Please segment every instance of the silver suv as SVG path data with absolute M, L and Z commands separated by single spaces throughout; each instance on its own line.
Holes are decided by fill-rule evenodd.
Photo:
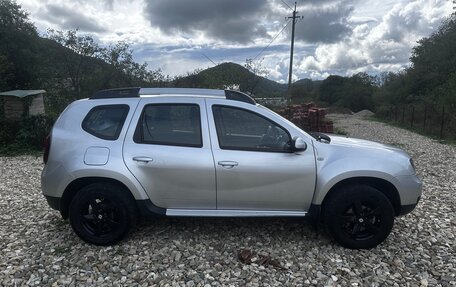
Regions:
M 256 103 L 251 97 L 236 91 L 192 89 L 126 88 L 99 91 L 91 98 L 76 101 L 69 105 L 57 120 L 47 141 L 44 156 L 45 166 L 42 173 L 42 190 L 50 206 L 60 211 L 63 218 L 67 218 L 76 234 L 87 242 L 99 245 L 113 244 L 125 237 L 141 216 L 267 217 L 310 217 L 315 222 L 324 222 L 333 238 L 345 247 L 359 249 L 375 247 L 385 239 L 393 227 L 394 217 L 412 211 L 420 198 L 422 186 L 410 157 L 403 151 L 395 147 L 369 141 L 333 135 L 307 133 L 272 111 Z

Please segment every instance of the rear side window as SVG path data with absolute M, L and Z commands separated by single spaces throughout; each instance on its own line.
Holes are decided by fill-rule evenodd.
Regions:
M 116 140 L 119 136 L 123 126 L 125 120 L 129 110 L 129 105 L 104 105 L 102 106 L 98 106 L 91 109 L 84 119 L 82 123 L 82 128 L 87 132 L 99 138 L 107 140 Z
M 145 107 L 136 133 L 135 140 L 137 142 L 153 144 L 195 147 L 202 147 L 201 125 L 200 118 L 200 110 L 199 105 L 193 104 L 152 104 Z

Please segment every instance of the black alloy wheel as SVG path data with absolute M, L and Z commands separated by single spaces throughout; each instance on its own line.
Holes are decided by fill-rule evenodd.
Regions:
M 386 239 L 391 231 L 394 223 L 394 210 L 392 205 L 388 198 L 380 191 L 372 187 L 365 185 L 355 185 L 333 192 L 324 204 L 323 209 L 326 224 L 331 234 L 338 243 L 345 247 L 356 249 L 367 249 L 375 247 Z
M 355 240 L 366 240 L 374 237 L 378 230 L 381 226 L 381 221 L 382 215 L 380 210 L 378 206 L 369 202 L 361 202 L 360 200 L 356 200 L 353 204 L 346 209 L 341 215 L 341 218 L 343 222 L 343 228 L 346 234 Z
M 85 187 L 78 192 L 73 199 L 70 205 L 70 222 L 74 230 L 79 237 L 87 242 L 98 245 L 109 245 L 118 242 L 128 234 L 132 226 L 134 226 L 137 220 L 137 209 L 134 201 L 126 191 L 116 185 L 101 183 L 96 183 Z

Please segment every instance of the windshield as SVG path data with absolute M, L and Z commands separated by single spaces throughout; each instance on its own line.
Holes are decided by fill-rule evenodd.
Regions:
M 322 141 L 323 140 L 329 143 L 331 141 L 330 137 L 326 134 L 318 132 L 309 132 L 305 131 L 301 128 L 284 117 L 272 110 L 260 104 L 257 104 L 257 106 L 275 115 L 280 117 L 285 121 L 292 126 L 305 133 L 309 135 L 318 141 Z
M 309 133 L 305 131 L 281 115 L 266 107 L 260 104 L 257 104 L 257 106 L 275 115 L 280 117 L 281 118 L 289 124 L 303 132 L 307 134 Z

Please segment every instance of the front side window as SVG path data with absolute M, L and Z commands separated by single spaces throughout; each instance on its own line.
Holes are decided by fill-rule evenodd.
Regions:
M 140 135 L 139 141 L 143 143 L 180 146 L 198 147 L 202 147 L 201 125 L 200 118 L 200 109 L 198 105 L 194 104 L 152 104 L 145 107 L 138 127 Z
M 282 127 L 268 119 L 260 115 L 250 111 L 234 107 L 214 105 L 212 108 L 219 142 L 220 148 L 225 149 L 280 152 L 290 152 L 291 138 L 288 132 Z
M 125 120 L 129 110 L 129 105 L 103 105 L 101 106 L 97 106 L 91 109 L 84 119 L 82 123 L 82 128 L 87 132 L 99 138 L 107 140 L 116 140 L 119 136 Z

